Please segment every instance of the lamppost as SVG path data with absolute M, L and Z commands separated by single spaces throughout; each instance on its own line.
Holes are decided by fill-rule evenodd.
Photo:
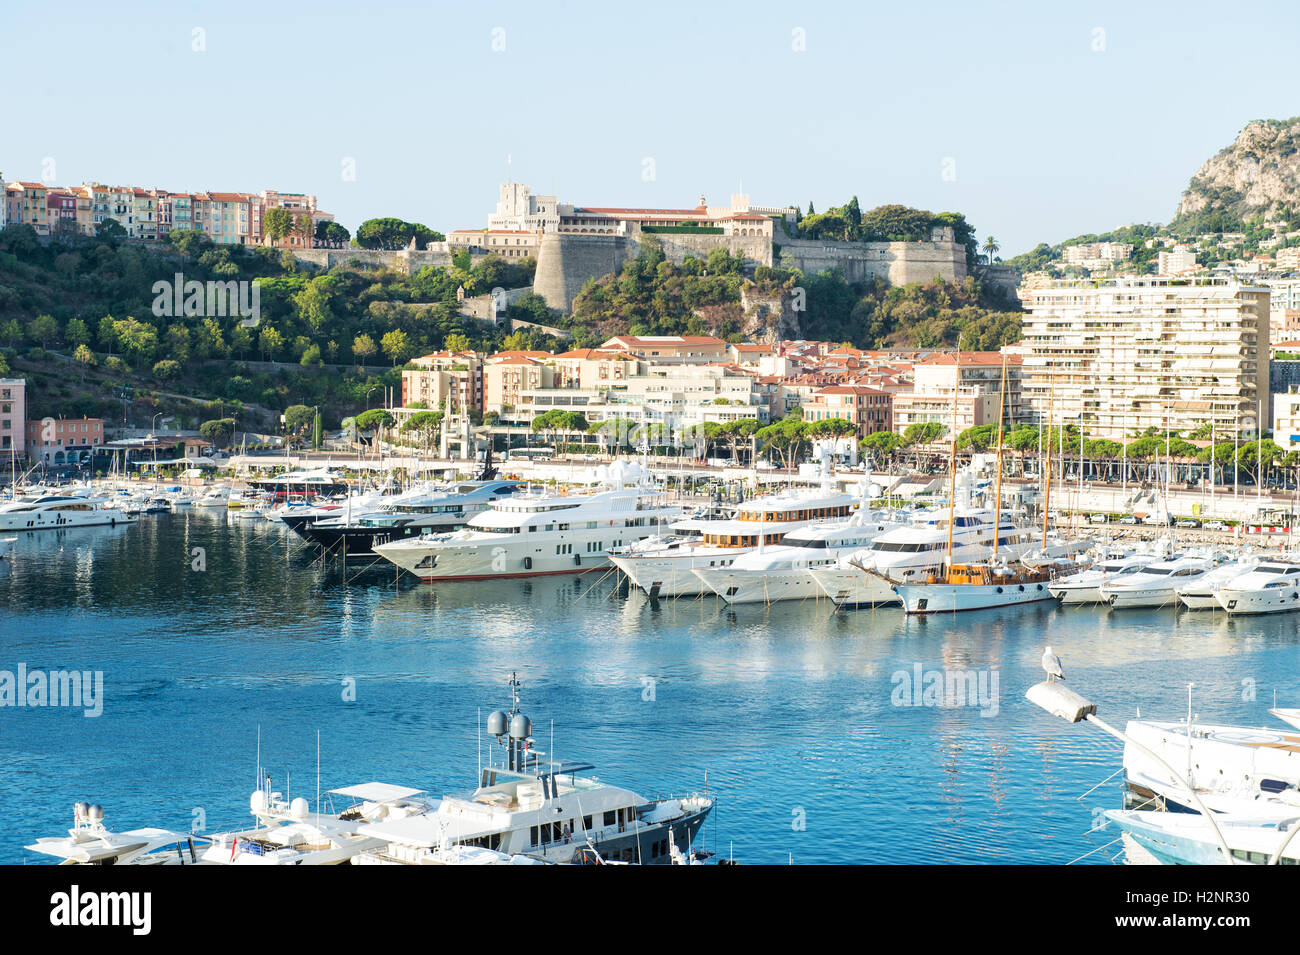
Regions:
M 151 432 L 150 437 L 153 443 L 154 478 L 157 479 L 157 449 L 156 424 L 159 417 L 164 413 L 160 412 L 153 415 L 151 422 Z

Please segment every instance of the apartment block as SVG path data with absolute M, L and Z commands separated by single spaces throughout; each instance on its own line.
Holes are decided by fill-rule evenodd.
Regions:
M 0 379 L 0 451 L 5 452 L 5 456 L 25 454 L 26 447 L 25 434 L 25 379 Z
M 54 465 L 79 463 L 89 461 L 90 455 L 104 443 L 103 418 L 63 419 L 27 420 L 26 425 L 26 439 L 27 453 L 32 460 Z
M 1254 434 L 1258 420 L 1270 421 L 1269 358 L 1270 289 L 1220 277 L 1174 278 L 1164 276 L 1054 282 L 1025 292 L 1024 301 L 1029 314 L 1024 321 L 1023 390 L 1025 400 L 1045 421 L 1082 423 L 1089 437 L 1125 440 L 1149 428 L 1189 433 L 1212 421 L 1217 435 Z
M 405 369 L 402 374 L 402 403 L 405 408 L 421 400 L 429 410 L 483 410 L 483 363 L 479 354 L 469 351 L 461 352 L 441 351 L 417 358 L 412 361 L 419 369 Z
M 848 420 L 857 426 L 859 438 L 876 432 L 892 430 L 892 396 L 887 392 L 866 386 L 850 385 L 836 385 L 824 388 L 814 394 L 803 406 L 803 420 L 812 422 L 837 418 Z

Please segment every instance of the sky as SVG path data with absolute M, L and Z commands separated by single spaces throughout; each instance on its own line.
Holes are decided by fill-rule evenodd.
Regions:
M 1132 223 L 1169 221 L 1191 174 L 1253 119 L 1300 115 L 1293 74 L 1300 4 L 987 2 L 723 3 L 343 3 L 334 1 L 5 2 L 0 62 L 0 174 L 73 186 L 88 181 L 182 190 L 309 192 L 352 231 L 366 217 L 395 216 L 443 230 L 484 227 L 506 177 L 578 205 L 693 207 L 701 194 L 717 206 L 742 189 L 755 204 L 827 208 L 857 196 L 863 209 L 889 202 L 965 214 L 982 240 L 992 233 L 1006 258 L 1037 245 Z

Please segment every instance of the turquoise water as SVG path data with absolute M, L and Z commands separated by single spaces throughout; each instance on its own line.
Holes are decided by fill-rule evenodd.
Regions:
M 0 669 L 103 671 L 103 715 L 88 719 L 76 708 L 0 707 L 0 862 L 45 861 L 22 846 L 68 828 L 76 799 L 102 803 L 111 829 L 154 825 L 189 830 L 199 808 L 209 832 L 245 825 L 259 744 L 276 789 L 314 796 L 318 731 L 323 789 L 376 779 L 442 792 L 472 787 L 478 755 L 477 719 L 510 702 L 505 679 L 517 670 L 539 748 L 593 762 L 601 778 L 651 796 L 709 788 L 720 802 L 704 830 L 705 845 L 747 863 L 1070 862 L 1114 837 L 1090 831 L 1093 806 L 1118 806 L 1120 790 L 1113 780 L 1080 803 L 1077 798 L 1119 768 L 1119 746 L 1092 728 L 1057 721 L 1024 700 L 1046 642 L 1061 656 L 1069 685 L 1098 702 L 1102 716 L 1119 725 L 1140 706 L 1143 716 L 1182 717 L 1190 680 L 1201 719 L 1266 725 L 1275 688 L 1281 705 L 1300 705 L 1296 615 L 1234 619 L 1211 613 L 1063 609 L 1050 604 L 937 618 L 908 618 L 896 610 L 835 614 L 825 602 L 729 609 L 713 598 L 653 603 L 606 575 L 430 585 L 395 580 L 392 570 L 316 565 L 294 536 L 266 522 L 228 523 L 223 511 L 144 517 L 134 526 L 21 536 L 12 561 L 0 561 Z M 986 691 L 969 705 L 943 706 L 905 689 L 919 665 L 923 683 L 932 671 L 972 671 Z M 194 548 L 204 548 L 206 570 L 193 570 Z

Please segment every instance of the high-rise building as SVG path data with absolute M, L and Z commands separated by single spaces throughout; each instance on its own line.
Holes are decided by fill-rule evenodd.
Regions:
M 1213 422 L 1216 435 L 1253 434 L 1259 421 L 1270 421 L 1269 356 L 1269 289 L 1224 278 L 1130 277 L 1058 281 L 1025 292 L 1023 391 L 1026 402 L 1044 420 L 1072 425 L 1082 422 L 1086 437 L 1128 440 L 1150 428 L 1190 434 Z

